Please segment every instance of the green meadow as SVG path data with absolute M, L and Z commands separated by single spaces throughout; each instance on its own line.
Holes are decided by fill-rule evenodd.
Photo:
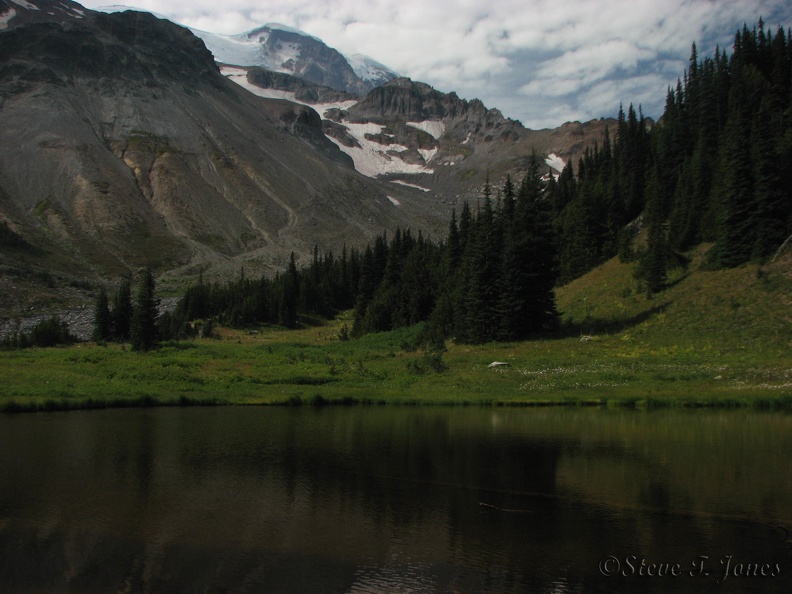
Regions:
M 339 340 L 343 324 L 351 324 L 351 311 L 331 321 L 316 321 L 297 330 L 265 327 L 253 329 L 219 328 L 219 338 L 168 343 L 149 353 L 132 352 L 127 345 L 85 343 L 69 347 L 0 352 L 0 409 L 10 412 L 117 406 L 210 404 L 253 405 L 390 404 L 407 405 L 585 405 L 645 407 L 692 407 L 705 406 L 792 409 L 792 254 L 765 266 L 752 264 L 729 270 L 707 270 L 703 252 L 695 255 L 688 269 L 674 272 L 669 288 L 649 299 L 632 274 L 632 265 L 613 260 L 556 292 L 564 327 L 556 336 L 532 341 L 478 345 L 448 343 L 445 353 L 426 353 L 419 342 L 421 326 L 349 340 Z

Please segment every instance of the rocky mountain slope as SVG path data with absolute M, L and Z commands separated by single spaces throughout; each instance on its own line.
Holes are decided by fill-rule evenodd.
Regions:
M 466 101 L 451 93 L 442 93 L 422 83 L 403 78 L 382 64 L 359 54 L 348 58 L 309 34 L 287 26 L 272 23 L 238 35 L 222 35 L 191 29 L 206 45 L 228 77 L 260 96 L 286 99 L 314 107 L 323 118 L 324 133 L 354 160 L 356 169 L 371 177 L 383 177 L 434 194 L 441 204 L 457 204 L 462 199 L 475 199 L 488 173 L 497 181 L 509 172 L 519 177 L 533 151 L 546 160 L 549 172 L 558 173 L 568 160 L 576 161 L 614 122 L 570 123 L 556 130 L 528 131 L 518 122 L 506 119 L 497 109 L 488 109 L 478 100 Z
M 468 101 L 396 75 L 364 60 L 345 59 L 319 41 L 298 32 L 268 25 L 248 34 L 245 43 L 264 56 L 283 58 L 281 72 L 250 66 L 219 66 L 203 41 L 189 30 L 144 12 L 93 13 L 68 0 L 0 0 L 0 280 L 13 290 L 0 294 L 0 312 L 17 312 L 40 305 L 33 299 L 85 301 L 85 286 L 127 275 L 146 265 L 159 271 L 159 287 L 177 289 L 201 271 L 208 278 L 282 270 L 292 251 L 305 260 L 315 247 L 337 250 L 402 226 L 442 236 L 452 207 L 479 197 L 487 175 L 497 187 L 508 172 L 518 179 L 534 152 L 546 160 L 549 172 L 557 172 L 601 136 L 608 122 L 570 123 L 556 130 L 530 131 L 477 100 Z
M 256 68 L 249 69 L 223 66 L 220 70 L 229 78 L 259 96 L 281 98 L 313 107 L 323 118 L 323 131 L 343 152 L 351 157 L 357 170 L 365 175 L 425 192 L 428 199 L 440 204 L 460 206 L 463 200 L 476 200 L 487 177 L 498 186 L 508 173 L 517 181 L 525 172 L 531 156 L 535 154 L 546 162 L 548 175 L 558 175 L 568 161 L 576 162 L 586 150 L 602 139 L 606 128 L 615 126 L 615 121 L 602 119 L 585 123 L 571 122 L 552 130 L 528 130 L 516 121 L 506 118 L 496 109 L 489 109 L 479 100 L 463 100 L 454 93 L 442 93 L 425 84 L 404 78 L 397 78 L 373 89 L 362 98 L 314 85 L 284 74 L 274 75 Z
M 438 229 L 445 224 L 445 215 L 421 199 L 356 173 L 349 158 L 325 137 L 316 111 L 290 102 L 258 98 L 221 75 L 208 49 L 187 30 L 145 13 L 72 13 L 58 15 L 49 22 L 21 22 L 8 18 L 0 37 L 0 269 L 6 280 L 32 271 L 58 283 L 113 279 L 147 264 L 175 279 L 204 270 L 209 274 L 238 273 L 242 265 L 251 274 L 283 268 L 292 250 L 306 258 L 317 244 L 324 249 L 340 249 L 344 243 L 357 243 L 396 225 Z M 44 13 L 49 3 L 34 0 Z

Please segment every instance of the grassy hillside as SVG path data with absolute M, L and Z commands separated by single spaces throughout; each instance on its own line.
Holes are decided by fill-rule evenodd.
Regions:
M 265 327 L 257 332 L 220 328 L 220 339 L 203 339 L 171 344 L 149 354 L 132 353 L 120 345 L 102 346 L 87 344 L 61 349 L 36 349 L 0 353 L 0 408 L 7 411 L 160 404 L 304 404 L 345 403 L 531 405 L 554 404 L 652 406 L 750 406 L 762 408 L 792 408 L 792 254 L 766 266 L 748 265 L 733 270 L 705 271 L 703 248 L 685 271 L 677 271 L 668 289 L 649 300 L 632 275 L 632 266 L 613 260 L 557 291 L 566 332 L 552 339 L 478 346 L 450 344 L 440 359 L 415 347 L 420 328 L 370 335 L 358 340 L 340 341 L 339 334 L 350 313 L 334 321 L 293 331 Z M 495 360 L 509 365 L 488 367 Z
M 669 288 L 649 299 L 632 273 L 633 265 L 621 263 L 614 259 L 557 291 L 557 302 L 565 322 L 587 334 L 608 333 L 626 342 L 649 345 L 658 348 L 692 348 L 712 351 L 714 355 L 734 355 L 743 352 L 760 360 L 792 361 L 792 252 L 766 265 L 750 264 L 728 270 L 708 270 L 706 265 L 707 245 L 694 252 L 688 268 L 671 271 Z

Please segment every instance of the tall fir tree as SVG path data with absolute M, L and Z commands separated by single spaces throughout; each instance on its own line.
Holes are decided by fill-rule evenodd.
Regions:
M 137 292 L 133 308 L 131 327 L 131 336 L 132 350 L 146 352 L 156 347 L 158 334 L 157 325 L 158 312 L 157 307 L 158 303 L 155 297 L 155 283 L 152 271 L 146 268 Z
M 112 326 L 113 338 L 120 342 L 128 341 L 131 337 L 131 324 L 133 309 L 130 283 L 128 279 L 124 279 L 117 290 L 114 297 L 112 313 Z
M 113 333 L 113 327 L 107 292 L 104 286 L 101 286 L 96 301 L 94 315 L 94 329 L 93 338 L 98 342 L 104 342 L 112 339 Z

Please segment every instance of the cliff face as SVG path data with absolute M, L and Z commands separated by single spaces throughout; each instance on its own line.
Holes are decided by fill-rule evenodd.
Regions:
M 469 120 L 483 121 L 488 120 L 502 122 L 506 121 L 497 109 L 487 110 L 480 100 L 465 101 L 461 99 L 454 93 L 447 94 L 438 91 L 426 84 L 403 78 L 398 78 L 372 90 L 349 111 L 349 120 L 354 121 L 385 121 L 398 118 L 410 121 L 439 120 L 449 119 L 454 121 Z
M 315 84 L 291 75 L 272 71 L 257 67 L 247 69 L 246 78 L 249 83 L 262 88 L 271 89 L 293 93 L 295 100 L 310 104 L 340 102 L 359 99 L 354 94 L 336 90 L 330 87 Z

